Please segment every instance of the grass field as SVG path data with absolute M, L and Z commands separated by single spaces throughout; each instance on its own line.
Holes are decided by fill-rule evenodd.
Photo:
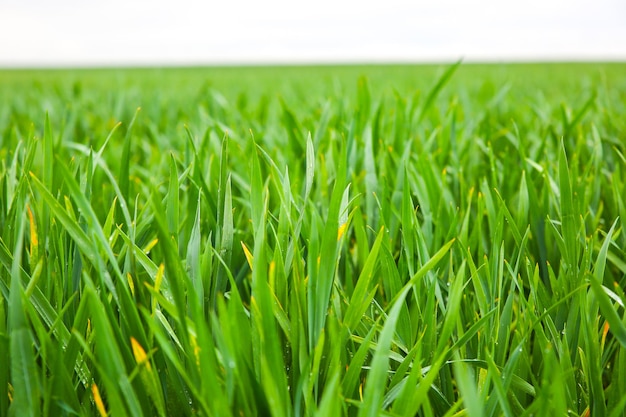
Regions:
M 18 71 L 0 72 L 0 416 L 455 416 L 626 416 L 626 234 L 626 64 L 463 65 Z

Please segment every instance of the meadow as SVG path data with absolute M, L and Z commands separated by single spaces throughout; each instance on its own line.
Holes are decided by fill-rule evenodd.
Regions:
M 626 64 L 456 64 L 442 65 L 246 67 L 0 71 L 0 416 L 504 416 L 626 416 L 626 235 Z

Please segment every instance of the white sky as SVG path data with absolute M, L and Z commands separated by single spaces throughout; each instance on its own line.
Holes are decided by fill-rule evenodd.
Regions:
M 419 1 L 387 0 L 372 1 L 344 0 L 289 1 L 285 0 L 212 0 L 203 2 L 190 0 L 109 0 L 0 0 L 0 66 L 37 66 L 186 64 L 304 62 L 348 62 L 457 60 L 462 57 L 467 61 L 486 60 L 583 60 L 587 59 L 626 60 L 626 0 L 516 0 L 466 0 Z

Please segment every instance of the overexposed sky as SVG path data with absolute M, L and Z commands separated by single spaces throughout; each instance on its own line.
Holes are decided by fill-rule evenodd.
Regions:
M 188 0 L 112 0 L 108 1 L 72 0 L 0 0 L 0 66 L 170 65 L 191 64 L 347 62 L 398 62 L 445 61 L 463 58 L 467 61 L 546 60 L 626 60 L 626 0 L 528 0 L 524 1 L 488 0 L 463 1 L 459 0 L 425 1 L 383 0 L 376 1 L 340 0 L 292 1 L 284 0 L 212 0 L 203 2 Z

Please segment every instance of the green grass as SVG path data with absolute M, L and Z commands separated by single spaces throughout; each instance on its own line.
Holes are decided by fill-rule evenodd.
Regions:
M 626 64 L 533 65 L 398 66 L 19 71 L 0 71 L 0 359 L 0 416 L 335 416 L 626 416 L 626 239 L 623 228 L 626 209 Z

